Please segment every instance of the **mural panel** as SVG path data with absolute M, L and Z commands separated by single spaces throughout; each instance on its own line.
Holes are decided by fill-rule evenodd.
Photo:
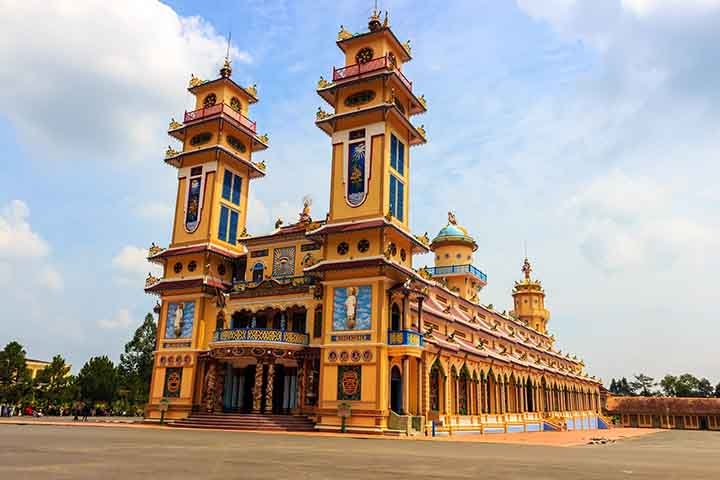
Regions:
M 371 286 L 359 286 L 355 287 L 334 288 L 333 312 L 333 331 L 360 330 L 369 330 L 371 326 L 372 298 L 372 291 Z
M 348 177 L 347 188 L 347 201 L 352 206 L 358 206 L 363 203 L 367 194 L 367 178 L 366 153 L 366 141 L 359 142 L 348 144 L 348 168 L 347 173 Z
M 185 227 L 187 232 L 191 233 L 195 231 L 199 225 L 200 213 L 201 193 L 202 177 L 194 177 L 189 180 L 188 198 L 187 196 L 186 210 Z
M 163 396 L 167 398 L 177 398 L 180 396 L 182 376 L 183 368 L 168 368 L 165 372 L 165 378 Z
M 290 247 L 274 248 L 273 269 L 273 277 L 293 276 L 295 269 L 295 246 Z
M 170 303 L 168 306 L 166 325 L 165 338 L 171 339 L 174 338 L 187 338 L 191 337 L 193 326 L 195 305 L 194 302 L 183 302 L 179 303 Z
M 362 367 L 356 365 L 338 366 L 337 395 L 337 400 L 361 400 L 361 375 Z

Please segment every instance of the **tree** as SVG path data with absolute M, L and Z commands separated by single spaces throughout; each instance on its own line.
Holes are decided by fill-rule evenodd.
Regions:
M 82 397 L 85 401 L 92 402 L 101 402 L 110 403 L 116 396 L 118 384 L 118 372 L 112 361 L 111 362 L 107 356 L 91 357 L 80 371 L 77 379 Z
M 694 397 L 699 395 L 699 385 L 700 381 L 694 376 L 686 373 L 682 375 L 677 378 L 675 392 L 677 397 Z
M 4 349 L 0 352 L 0 397 L 5 401 L 12 403 L 19 403 L 27 396 L 30 391 L 30 376 L 27 369 L 26 358 L 26 353 L 22 345 L 14 340 L 6 345 Z
M 38 373 L 35 382 L 41 390 L 46 401 L 50 404 L 57 404 L 71 401 L 72 397 L 68 391 L 71 379 L 69 375 L 70 367 L 61 355 L 55 355 L 51 363 Z
M 678 381 L 677 377 L 668 374 L 664 376 L 662 380 L 659 383 L 660 388 L 665 396 L 672 397 L 677 396 L 677 381 Z
M 154 359 L 153 355 L 156 345 L 157 327 L 152 314 L 148 312 L 143 323 L 135 332 L 131 341 L 125 345 L 125 353 L 120 355 L 120 362 L 118 367 L 119 379 L 121 386 L 128 391 L 128 399 L 133 403 L 143 403 L 147 401 Z
M 631 396 L 635 395 L 626 377 L 622 377 L 622 378 L 618 383 L 618 395 L 623 396 Z
M 648 376 L 641 373 L 641 374 L 634 375 L 635 381 L 630 382 L 630 386 L 632 394 L 646 396 L 651 396 L 652 394 L 651 390 L 655 385 L 654 379 Z
M 618 394 L 618 385 L 614 378 L 612 378 L 611 381 L 609 389 L 610 392 L 616 395 Z
M 702 397 L 708 398 L 713 396 L 714 390 L 712 385 L 710 381 L 706 378 L 699 379 L 697 391 L 697 396 Z

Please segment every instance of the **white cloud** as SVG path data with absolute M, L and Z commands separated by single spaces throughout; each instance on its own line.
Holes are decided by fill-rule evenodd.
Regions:
M 0 209 L 0 258 L 37 258 L 46 256 L 49 252 L 49 247 L 46 241 L 33 231 L 28 221 L 30 213 L 29 207 L 22 200 L 13 200 Z
M 121 2 L 60 0 L 49 2 L 36 0 L 20 1 L 0 0 L 0 29 L 11 42 L 0 42 L 0 63 L 14 67 L 0 69 L 0 100 L 4 105 L 3 112 L 17 129 L 23 142 L 51 148 L 55 157 L 84 158 L 83 153 L 101 154 L 106 158 L 121 158 L 125 161 L 137 161 L 153 152 L 161 154 L 160 147 L 167 143 L 163 131 L 172 114 L 176 116 L 189 99 L 184 90 L 191 72 L 203 78 L 215 75 L 225 54 L 226 40 L 206 21 L 197 17 L 181 17 L 169 6 L 155 0 L 126 0 Z M 250 54 L 231 48 L 231 56 L 236 63 L 251 62 Z
M 637 15 L 643 16 L 650 15 L 661 12 L 674 11 L 672 12 L 692 11 L 705 11 L 720 8 L 720 0 L 621 0 L 622 6 L 627 10 L 632 12 Z
M 131 316 L 129 310 L 124 308 L 117 311 L 115 315 L 111 318 L 98 320 L 97 325 L 104 329 L 111 329 L 126 328 L 134 323 L 134 321 Z

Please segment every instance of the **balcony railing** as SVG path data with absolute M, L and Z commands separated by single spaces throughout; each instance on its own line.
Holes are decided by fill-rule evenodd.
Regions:
M 184 122 L 188 123 L 219 114 L 223 114 L 231 118 L 254 133 L 256 133 L 256 123 L 245 116 L 228 105 L 222 103 L 189 112 L 185 112 L 184 117 Z
M 389 60 L 387 56 L 383 56 L 361 64 L 355 64 L 340 68 L 333 68 L 333 81 L 345 80 L 356 77 L 360 75 L 385 69 L 388 70 L 393 70 L 404 84 L 412 91 L 412 82 L 408 80 L 396 66 Z
M 304 346 L 309 344 L 309 339 L 307 334 L 283 330 L 260 328 L 237 328 L 235 329 L 224 329 L 216 330 L 214 334 L 214 342 L 239 342 L 262 343 L 270 343 L 296 345 Z
M 477 268 L 472 265 L 469 264 L 465 265 L 458 265 L 434 267 L 427 267 L 427 271 L 434 276 L 440 276 L 459 273 L 470 273 L 482 280 L 483 282 L 487 283 L 487 275 L 483 272 Z
M 424 344 L 424 340 L 423 335 L 418 332 L 410 330 L 388 330 L 388 345 L 394 346 L 398 345 L 405 346 L 415 346 L 422 347 Z
M 314 285 L 316 281 L 315 277 L 303 275 L 298 276 L 275 276 L 268 278 L 264 278 L 258 281 L 250 280 L 251 281 L 239 280 L 234 280 L 233 284 L 237 289 L 254 288 L 259 286 L 264 283 L 269 284 L 278 284 L 282 286 L 289 286 L 298 287 Z

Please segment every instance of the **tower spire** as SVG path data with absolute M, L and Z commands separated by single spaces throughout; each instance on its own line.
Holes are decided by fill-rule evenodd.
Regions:
M 231 30 L 228 35 L 226 53 L 223 66 L 220 70 L 220 74 L 222 78 L 229 78 L 232 73 L 231 62 L 229 57 L 229 53 L 231 40 Z
M 375 0 L 374 8 L 368 24 L 368 27 L 371 32 L 379 31 L 382 27 L 382 24 L 380 20 L 380 13 L 378 9 L 378 4 L 377 0 Z

